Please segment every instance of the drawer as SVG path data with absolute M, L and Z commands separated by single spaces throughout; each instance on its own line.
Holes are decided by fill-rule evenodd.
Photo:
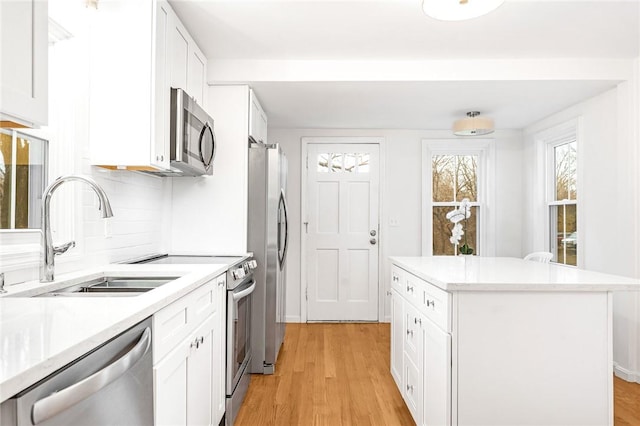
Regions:
M 423 282 L 424 299 L 421 311 L 423 312 L 425 316 L 446 332 L 451 332 L 451 294 L 426 282 Z
M 199 287 L 153 315 L 153 332 L 154 336 L 152 340 L 154 359 L 154 364 L 159 361 L 191 333 L 210 314 L 215 311 L 215 290 L 217 281 L 214 279 Z
M 424 281 L 409 273 L 405 272 L 405 280 L 404 291 L 403 293 L 406 299 L 417 307 L 421 307 L 424 301 Z
M 422 317 L 417 308 L 405 302 L 404 311 L 404 319 L 403 323 L 404 327 L 403 333 L 404 345 L 403 344 L 405 354 L 411 359 L 415 365 L 422 365 L 423 363 L 424 340 L 423 323 Z
M 190 305 L 187 312 L 188 318 L 188 323 L 196 326 L 203 322 L 212 313 L 216 311 L 217 305 L 216 300 L 217 294 L 216 290 L 221 278 L 217 277 L 186 295 L 191 298 Z
M 422 425 L 423 398 L 423 380 L 421 372 L 421 368 L 418 368 L 411 359 L 405 356 L 404 361 L 404 388 L 401 393 L 417 425 Z
M 400 294 L 404 295 L 405 290 L 404 285 L 405 287 L 405 276 L 406 272 L 397 266 L 392 264 L 391 271 L 391 288 L 397 290 Z

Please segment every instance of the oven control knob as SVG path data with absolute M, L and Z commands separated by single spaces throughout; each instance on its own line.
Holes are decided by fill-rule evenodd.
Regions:
M 244 278 L 245 274 L 245 272 L 243 268 L 238 268 L 233 271 L 232 274 L 235 279 L 239 279 Z
M 249 261 L 249 268 L 252 269 L 256 269 L 257 267 L 257 262 L 256 260 L 253 260 Z

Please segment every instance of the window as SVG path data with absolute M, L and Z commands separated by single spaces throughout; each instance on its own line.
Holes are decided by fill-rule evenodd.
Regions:
M 321 173 L 337 172 L 352 173 L 369 173 L 369 168 L 370 154 L 366 153 L 320 153 L 317 157 L 317 171 Z
M 479 210 L 478 197 L 478 155 L 432 155 L 432 206 L 433 228 L 433 255 L 453 255 L 458 252 L 458 247 L 460 243 L 472 247 L 477 252 L 477 235 Z M 459 243 L 454 246 L 450 241 L 453 224 L 447 217 L 447 213 L 457 208 L 465 197 L 471 202 L 471 217 L 462 221 L 464 234 Z
M 423 255 L 457 255 L 464 244 L 473 249 L 473 254 L 487 254 L 486 230 L 488 226 L 486 211 L 487 201 L 488 159 L 492 150 L 492 141 L 474 139 L 473 141 L 423 141 L 423 179 L 424 183 L 423 206 Z M 451 240 L 454 224 L 447 218 L 447 214 L 460 206 L 464 198 L 470 201 L 470 217 L 461 221 L 464 233 L 456 245 Z
M 576 134 L 575 130 L 547 143 L 547 202 L 549 218 L 549 249 L 554 256 L 552 261 L 563 264 L 577 266 L 578 237 L 577 226 L 578 209 L 577 198 L 577 145 Z
M 0 129 L 0 229 L 4 230 L 19 229 L 39 229 L 41 221 L 41 200 L 46 180 L 46 165 L 47 141 L 15 131 Z

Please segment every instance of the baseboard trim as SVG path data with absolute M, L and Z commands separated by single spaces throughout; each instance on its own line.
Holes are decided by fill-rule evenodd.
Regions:
M 618 377 L 628 382 L 636 383 L 640 383 L 640 372 L 634 372 L 620 366 L 616 363 L 614 363 L 614 374 Z
M 300 323 L 301 321 L 301 317 L 298 315 L 287 315 L 285 318 L 286 323 Z

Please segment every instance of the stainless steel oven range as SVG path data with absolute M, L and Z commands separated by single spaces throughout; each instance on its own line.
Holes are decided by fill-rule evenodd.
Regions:
M 256 287 L 256 282 L 253 276 L 253 271 L 257 266 L 257 262 L 251 257 L 237 266 L 229 269 L 227 273 L 227 303 L 226 384 L 226 425 L 232 426 L 249 386 L 250 381 L 249 366 L 251 362 L 251 318 L 252 294 Z
M 251 256 L 240 257 L 212 256 L 160 255 L 150 259 L 138 260 L 133 263 L 178 264 L 229 264 L 230 266 L 226 274 L 227 289 L 226 318 L 226 368 L 225 379 L 226 396 L 225 425 L 232 426 L 248 388 L 250 381 L 249 367 L 252 355 L 251 344 L 252 294 L 256 287 L 256 282 L 254 278 L 254 271 L 257 267 L 257 261 Z

